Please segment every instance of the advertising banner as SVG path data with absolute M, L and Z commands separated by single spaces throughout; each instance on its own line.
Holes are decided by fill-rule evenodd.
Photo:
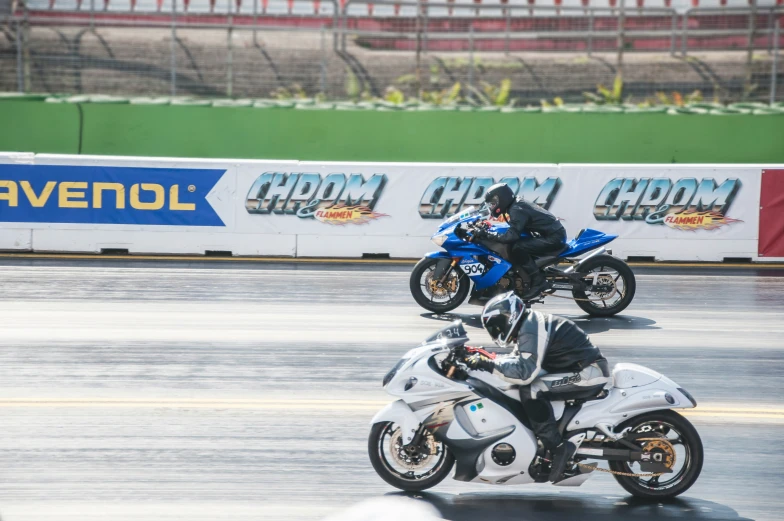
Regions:
M 570 202 L 570 218 L 566 229 L 572 234 L 585 227 L 620 236 L 611 246 L 615 253 L 625 256 L 638 256 L 672 260 L 720 260 L 731 257 L 755 257 L 759 214 L 760 167 L 688 165 L 563 165 L 560 174 L 566 181 L 562 195 Z
M 754 165 L 609 165 L 362 163 L 220 160 L 6 154 L 0 162 L 0 248 L 45 251 L 93 251 L 121 248 L 130 252 L 203 254 L 207 250 L 229 251 L 236 255 L 261 255 L 358 257 L 368 253 L 413 258 L 438 248 L 429 241 L 443 219 L 483 202 L 486 190 L 497 182 L 507 183 L 519 196 L 552 212 L 564 225 L 570 238 L 586 227 L 619 236 L 607 247 L 620 257 L 638 256 L 666 260 L 722 260 L 726 258 L 759 258 L 761 167 Z
M 207 199 L 209 193 L 225 173 L 226 169 L 192 169 L 91 166 L 27 165 L 1 165 L 0 170 L 0 221 L 20 223 L 72 223 L 158 225 L 224 227 L 225 225 Z
M 761 176 L 761 190 L 759 236 L 759 256 L 767 258 L 775 257 L 784 258 L 784 169 L 764 169 Z
M 284 171 L 260 170 L 249 164 L 238 168 L 237 193 L 243 197 L 243 211 L 237 217 L 237 230 L 244 233 L 260 231 L 274 232 L 287 231 L 304 235 L 430 237 L 443 219 L 470 206 L 482 205 L 485 189 L 497 182 L 506 182 L 520 195 L 548 207 L 553 207 L 561 185 L 556 165 L 450 165 L 363 163 L 316 163 L 300 162 L 295 168 Z
M 756 203 L 759 196 L 759 169 L 744 167 L 706 167 L 698 166 L 666 168 L 658 165 L 644 166 L 610 166 L 570 165 L 561 167 L 562 176 L 571 180 L 565 192 L 586 224 L 592 223 L 614 233 L 630 238 L 704 239 L 753 237 L 758 218 Z

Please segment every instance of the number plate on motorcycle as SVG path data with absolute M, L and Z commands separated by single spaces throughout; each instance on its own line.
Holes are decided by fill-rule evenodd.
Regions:
M 469 275 L 482 275 L 485 271 L 485 267 L 480 263 L 470 263 L 468 264 L 461 264 L 460 266 L 463 271 Z

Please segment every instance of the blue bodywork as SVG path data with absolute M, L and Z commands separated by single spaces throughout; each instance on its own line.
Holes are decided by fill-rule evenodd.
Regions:
M 442 223 L 433 238 L 445 236 L 445 241 L 440 245 L 445 251 L 430 252 L 424 256 L 430 258 L 457 259 L 462 270 L 468 274 L 475 286 L 475 290 L 481 290 L 495 285 L 512 266 L 509 262 L 490 250 L 481 245 L 464 241 L 455 235 L 454 231 L 457 225 L 472 223 L 482 219 L 480 215 L 473 214 L 463 218 L 451 219 Z M 562 258 L 576 257 L 602 246 L 614 240 L 617 236 L 590 229 L 584 229 L 578 237 L 566 243 L 567 249 L 558 256 Z M 496 223 L 489 228 L 495 232 L 503 233 L 509 226 L 504 223 Z M 483 263 L 478 261 L 485 258 L 494 264 L 490 269 L 486 269 Z M 521 237 L 528 236 L 524 233 Z

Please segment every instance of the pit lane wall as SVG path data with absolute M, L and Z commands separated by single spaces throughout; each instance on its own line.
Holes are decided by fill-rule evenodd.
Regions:
M 679 165 L 340 163 L 291 161 L 210 160 L 0 153 L 0 249 L 8 251 L 65 252 L 99 252 L 125 250 L 133 254 L 198 254 L 225 252 L 241 256 L 342 257 L 355 258 L 370 254 L 387 254 L 393 258 L 417 258 L 437 248 L 429 239 L 444 218 L 481 201 L 485 189 L 496 182 L 508 182 L 520 195 L 543 206 L 560 218 L 572 237 L 583 228 L 594 228 L 620 237 L 608 246 L 620 258 L 641 257 L 680 261 L 717 261 L 740 258 L 762 261 L 784 258 L 784 222 L 780 217 L 784 196 L 784 165 Z M 774 216 L 760 222 L 761 213 Z

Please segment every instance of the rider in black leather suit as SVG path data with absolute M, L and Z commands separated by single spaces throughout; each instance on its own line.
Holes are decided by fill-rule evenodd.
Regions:
M 525 300 L 538 296 L 546 286 L 546 280 L 531 255 L 543 256 L 549 254 L 554 255 L 560 253 L 566 245 L 566 231 L 554 215 L 535 204 L 529 203 L 521 198 L 515 200 L 514 193 L 508 185 L 500 183 L 490 187 L 485 194 L 485 199 L 494 218 L 499 218 L 505 214 L 509 227 L 505 233 L 499 234 L 478 228 L 474 233 L 474 239 L 485 239 L 511 245 L 510 251 L 511 261 L 530 277 L 530 287 L 522 296 Z M 529 235 L 526 239 L 520 237 L 523 232 Z

